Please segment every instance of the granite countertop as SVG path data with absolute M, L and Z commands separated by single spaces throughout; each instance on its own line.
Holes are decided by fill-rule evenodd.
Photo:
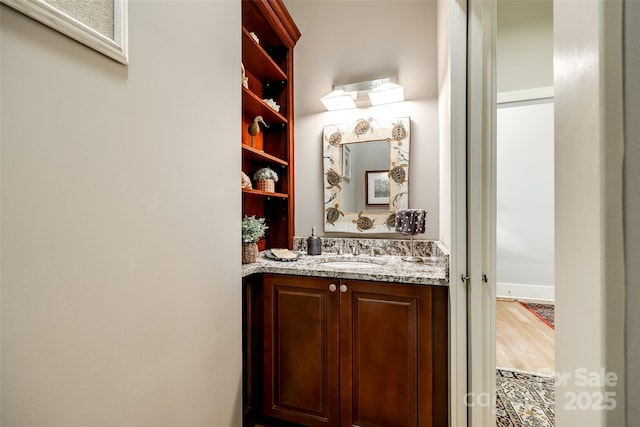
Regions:
M 349 279 L 390 282 L 423 285 L 449 286 L 448 271 L 448 257 L 421 257 L 425 262 L 411 262 L 403 261 L 401 256 L 381 255 L 377 256 L 361 255 L 338 255 L 334 253 L 327 253 L 317 256 L 312 256 L 302 253 L 296 261 L 284 262 L 267 259 L 261 252 L 256 263 L 242 265 L 242 277 L 257 273 L 268 273 Z M 322 264 L 331 261 L 369 263 L 376 264 L 371 268 L 361 268 L 333 267 Z

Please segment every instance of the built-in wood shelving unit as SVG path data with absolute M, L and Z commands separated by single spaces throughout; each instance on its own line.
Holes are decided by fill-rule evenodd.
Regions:
M 264 217 L 268 226 L 265 239 L 259 242 L 259 248 L 292 248 L 294 229 L 294 171 L 293 162 L 294 154 L 293 101 L 293 48 L 299 38 L 300 33 L 281 0 L 242 0 L 242 61 L 249 86 L 242 89 L 242 169 L 253 181 L 253 174 L 259 169 L 266 166 L 276 171 L 279 177 L 274 193 L 251 189 L 243 189 L 243 215 Z M 261 127 L 260 132 L 252 138 L 246 130 L 256 116 L 262 116 L 269 128 Z M 280 107 L 279 112 L 269 106 L 263 99 L 273 99 Z M 254 39 L 250 33 L 254 33 L 259 41 Z

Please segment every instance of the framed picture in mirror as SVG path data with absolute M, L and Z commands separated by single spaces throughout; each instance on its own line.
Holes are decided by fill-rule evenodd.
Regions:
M 365 171 L 365 183 L 366 205 L 371 206 L 378 206 L 389 205 L 390 188 L 389 183 L 389 171 L 386 170 Z

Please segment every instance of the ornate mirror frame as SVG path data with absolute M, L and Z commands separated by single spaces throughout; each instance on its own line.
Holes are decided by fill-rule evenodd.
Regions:
M 323 130 L 323 169 L 325 232 L 362 233 L 395 233 L 396 210 L 408 208 L 409 182 L 410 117 L 390 119 L 360 119 L 355 122 L 325 126 Z M 345 212 L 341 211 L 342 201 L 342 185 L 344 181 L 343 160 L 343 145 L 373 141 L 389 141 L 389 201 L 388 208 L 384 213 L 363 211 L 357 212 Z

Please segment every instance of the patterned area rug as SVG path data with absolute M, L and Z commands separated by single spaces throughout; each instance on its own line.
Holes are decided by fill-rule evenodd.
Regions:
M 555 417 L 554 408 L 555 394 L 553 377 L 535 375 L 500 369 L 497 369 L 496 375 L 497 387 L 496 411 L 497 427 L 522 427 L 526 426 L 549 427 L 554 427 L 554 421 Z
M 530 303 L 526 303 L 519 301 L 522 305 L 530 311 L 546 324 L 553 328 L 554 328 L 554 305 L 546 304 Z

